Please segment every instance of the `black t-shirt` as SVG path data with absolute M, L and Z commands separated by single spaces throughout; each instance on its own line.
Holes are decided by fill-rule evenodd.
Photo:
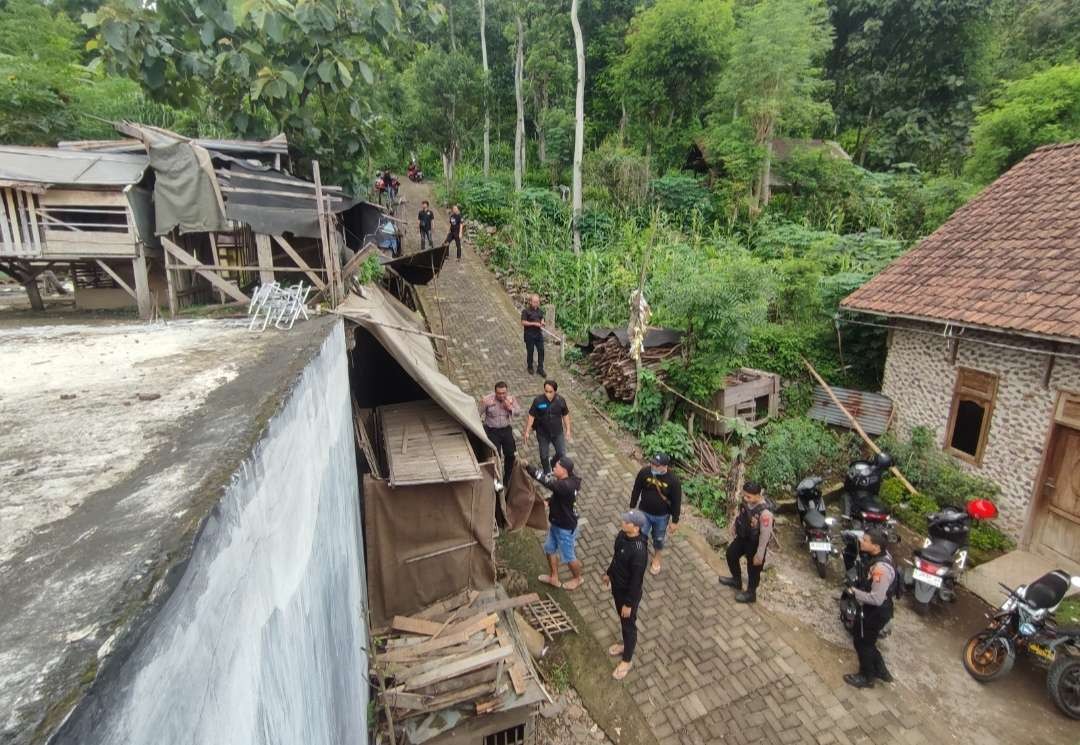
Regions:
M 648 563 L 648 546 L 646 536 L 639 534 L 632 539 L 620 530 L 615 540 L 613 556 L 606 573 L 610 579 L 613 591 L 620 596 L 620 602 L 634 607 L 640 602 L 645 571 Z
M 550 402 L 544 394 L 537 396 L 533 401 L 528 413 L 534 418 L 534 428 L 538 431 L 542 430 L 548 436 L 554 438 L 563 432 L 562 417 L 570 413 L 565 399 L 557 393 Z
M 532 309 L 531 306 L 526 306 L 521 313 L 521 320 L 531 322 L 539 322 L 544 320 L 544 312 L 542 308 Z M 529 326 L 523 328 L 525 340 L 543 340 L 543 333 L 541 328 Z
M 434 217 L 433 212 L 429 209 L 427 210 L 421 210 L 418 214 L 418 218 L 420 229 L 423 231 L 430 231 L 432 228 Z
M 451 213 L 449 218 L 450 228 L 450 235 L 454 237 L 459 237 L 462 223 L 462 216 L 459 214 Z
M 565 530 L 576 530 L 578 519 L 576 507 L 576 500 L 580 488 L 581 480 L 575 476 L 569 476 L 565 479 L 559 479 L 549 475 L 546 480 L 540 482 L 551 490 L 552 495 L 548 502 L 550 524 L 554 525 Z
M 670 470 L 665 474 L 653 475 L 651 467 L 647 466 L 639 471 L 634 483 L 630 503 L 631 508 L 636 508 L 650 515 L 659 516 L 670 515 L 673 522 L 678 523 L 680 517 L 682 492 L 680 481 Z

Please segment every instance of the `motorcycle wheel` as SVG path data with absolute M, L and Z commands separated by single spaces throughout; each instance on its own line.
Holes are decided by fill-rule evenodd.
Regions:
M 1015 649 L 1009 641 L 1002 637 L 996 637 L 991 640 L 993 632 L 989 630 L 983 630 L 969 639 L 964 648 L 963 655 L 963 663 L 966 670 L 975 680 L 985 683 L 1007 674 L 1014 666 L 1016 654 Z
M 916 599 L 913 599 L 913 605 L 917 615 L 921 616 L 925 616 L 929 614 L 930 608 L 930 602 L 921 602 Z
M 821 559 L 815 557 L 814 563 L 819 577 L 823 579 L 826 578 L 827 574 L 828 567 L 827 560 Z
M 1080 656 L 1061 653 L 1051 666 L 1047 676 L 1047 687 L 1050 697 L 1061 711 L 1067 716 L 1073 719 L 1080 719 Z

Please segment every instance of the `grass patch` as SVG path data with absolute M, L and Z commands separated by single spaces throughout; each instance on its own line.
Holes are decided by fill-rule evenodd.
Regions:
M 1055 614 L 1057 622 L 1062 625 L 1080 625 L 1080 594 L 1066 599 L 1060 605 Z

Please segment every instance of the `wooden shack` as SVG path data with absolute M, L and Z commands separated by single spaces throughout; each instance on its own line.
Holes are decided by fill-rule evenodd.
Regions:
M 702 430 L 707 434 L 715 436 L 725 435 L 729 431 L 728 418 L 738 418 L 744 420 L 753 427 L 758 427 L 777 415 L 778 411 L 781 385 L 780 375 L 750 368 L 739 368 L 728 375 L 723 388 L 715 392 L 710 402 L 711 409 L 722 414 L 724 418 L 717 420 L 712 417 L 703 417 Z

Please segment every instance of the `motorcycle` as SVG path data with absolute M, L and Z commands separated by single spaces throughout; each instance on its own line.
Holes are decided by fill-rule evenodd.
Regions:
M 846 474 L 843 488 L 844 518 L 849 521 L 851 530 L 864 531 L 874 527 L 884 530 L 889 543 L 898 543 L 900 539 L 896 521 L 892 519 L 889 508 L 877 499 L 884 474 L 892 465 L 892 458 L 887 453 L 878 453 L 871 461 L 858 460 L 851 463 Z M 850 577 L 858 552 L 856 547 L 853 551 L 851 542 L 848 540 L 844 555 L 845 567 Z
M 1026 652 L 1035 665 L 1047 669 L 1047 687 L 1050 697 L 1062 712 L 1073 719 L 1080 719 L 1080 627 L 1061 627 L 1054 622 L 1053 615 L 1071 587 L 1080 588 L 1080 577 L 1073 577 L 1061 570 L 1053 570 L 1029 585 L 1022 585 L 1015 590 L 1003 585 L 1007 598 L 998 609 L 987 615 L 989 622 L 986 628 L 970 638 L 965 645 L 962 658 L 965 669 L 978 682 L 985 683 L 1003 676 L 1012 669 L 1018 651 Z
M 423 173 L 415 163 L 408 165 L 407 174 L 408 179 L 413 182 L 418 183 L 423 181 Z
M 931 602 L 938 596 L 942 602 L 954 602 L 956 598 L 955 588 L 959 584 L 967 562 L 970 531 L 972 520 L 995 519 L 998 511 L 991 501 L 979 499 L 968 502 L 964 511 L 949 505 L 928 517 L 928 535 L 922 547 L 913 551 L 913 558 L 904 569 L 903 580 L 906 587 L 912 588 L 916 611 L 920 614 L 927 614 Z
M 822 478 L 817 476 L 811 476 L 802 480 L 795 488 L 796 506 L 804 531 L 804 540 L 808 547 L 815 567 L 819 576 L 824 579 L 827 574 L 829 558 L 834 554 L 832 543 L 831 529 L 836 523 L 835 518 L 826 516 L 826 505 L 820 489 Z
M 379 175 L 374 182 L 374 188 L 376 192 L 376 200 L 378 204 L 383 205 L 392 210 L 400 187 L 400 183 L 398 179 L 392 176 L 388 179 L 383 175 Z

